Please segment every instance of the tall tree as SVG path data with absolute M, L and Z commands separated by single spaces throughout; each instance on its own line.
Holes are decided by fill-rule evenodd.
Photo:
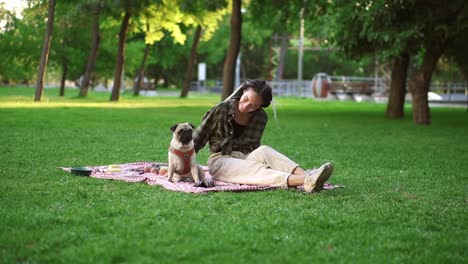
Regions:
M 123 71 L 125 60 L 125 45 L 131 16 L 137 18 L 143 13 L 148 12 L 148 8 L 153 2 L 149 0 L 120 0 L 116 2 L 116 9 L 118 14 L 124 13 L 121 23 L 119 33 L 118 50 L 117 48 L 116 62 L 114 74 L 114 85 L 112 89 L 110 101 L 118 101 L 120 96 L 120 90 L 123 84 Z
M 234 88 L 234 84 L 235 66 L 237 57 L 239 52 L 241 40 L 242 25 L 241 8 L 241 0 L 233 0 L 232 3 L 231 21 L 230 19 L 231 31 L 230 42 L 225 61 L 223 69 L 223 84 L 222 95 L 221 99 L 223 100 L 229 96 L 233 92 Z
M 116 63 L 114 75 L 114 85 L 112 89 L 110 101 L 118 101 L 120 96 L 120 91 L 122 84 L 122 79 L 123 70 L 125 59 L 125 44 L 128 28 L 129 23 L 131 15 L 130 11 L 126 11 L 122 20 L 120 29 L 119 34 L 118 48 L 116 58 Z
M 45 73 L 47 65 L 49 55 L 52 36 L 53 27 L 55 10 L 56 0 L 50 0 L 48 10 L 48 18 L 47 25 L 45 33 L 43 47 L 39 67 L 36 86 L 36 91 L 34 101 L 40 101 L 42 97 L 44 87 L 44 83 Z
M 227 11 L 226 4 L 227 6 L 226 0 L 221 0 L 195 1 L 188 0 L 180 2 L 182 11 L 189 18 L 193 19 L 197 27 L 194 34 L 191 51 L 188 59 L 187 68 L 182 88 L 180 97 L 187 97 L 193 77 L 193 73 L 197 58 L 197 53 L 198 45 L 203 36 L 203 40 L 206 41 L 212 37 L 213 33 L 218 27 L 219 22 Z
M 60 83 L 60 87 L 59 96 L 64 96 L 65 94 L 65 84 L 67 77 L 68 71 L 68 67 L 69 61 L 67 57 L 63 55 L 62 60 L 62 74 Z M 62 50 L 66 45 L 67 40 L 65 36 L 64 36 L 62 40 Z
M 194 63 L 195 65 L 198 44 L 200 40 L 201 34 L 202 29 L 201 26 L 198 26 L 195 32 L 194 36 L 190 55 L 188 61 L 186 71 L 186 73 L 180 97 L 187 97 L 192 79 L 193 73 Z
M 404 115 L 404 102 L 406 91 L 406 86 L 408 67 L 409 54 L 415 51 L 416 47 L 411 47 L 407 40 L 411 26 L 404 18 L 411 15 L 411 9 L 406 6 L 406 3 L 389 3 L 390 1 L 382 1 L 377 3 L 373 3 L 369 1 L 360 1 L 356 2 L 343 2 L 329 9 L 331 15 L 335 20 L 336 31 L 334 35 L 335 42 L 347 56 L 353 59 L 377 55 L 381 60 L 387 61 L 393 61 L 392 66 L 391 80 L 389 100 L 387 105 L 386 116 L 390 118 L 402 118 Z M 398 20 L 402 22 L 397 23 L 393 20 Z
M 60 82 L 60 90 L 59 95 L 64 97 L 66 80 L 70 78 L 75 78 L 78 70 L 80 75 L 82 74 L 82 69 L 83 65 L 82 58 L 83 44 L 89 42 L 83 36 L 87 33 L 86 28 L 88 23 L 74 23 L 74 21 L 80 21 L 84 16 L 79 7 L 77 7 L 75 3 L 70 3 L 67 1 L 62 1 L 57 3 L 55 12 L 54 31 L 54 37 L 51 44 L 51 53 L 48 65 L 58 69 L 61 67 L 62 71 Z
M 293 35 L 299 35 L 300 25 L 300 18 L 301 14 L 306 22 L 305 25 L 307 35 L 316 38 L 320 37 L 319 31 L 323 31 L 323 28 L 327 28 L 327 23 L 319 23 L 326 20 L 322 15 L 324 6 L 318 4 L 319 0 L 277 0 L 273 1 L 265 0 L 257 0 L 251 2 L 246 13 L 253 14 L 251 19 L 254 25 L 265 28 L 271 29 L 275 34 L 272 40 L 276 43 L 279 43 L 279 48 L 272 48 L 278 59 L 274 62 L 276 67 L 274 74 L 274 80 L 282 79 L 286 66 L 286 56 Z
M 428 95 L 432 74 L 436 66 L 439 59 L 442 55 L 445 49 L 446 42 L 444 41 L 437 42 L 425 45 L 425 49 L 422 62 L 418 69 L 411 76 L 409 83 L 409 87 L 412 97 L 412 105 L 413 121 L 417 124 L 427 125 L 431 123 L 430 111 L 428 101 Z
M 88 90 L 92 73 L 94 69 L 97 57 L 98 50 L 100 41 L 100 18 L 102 1 L 95 2 L 91 2 L 89 8 L 91 12 L 92 18 L 92 28 L 91 45 L 89 53 L 88 60 L 86 65 L 86 69 L 80 84 L 80 91 L 79 96 L 86 97 L 88 93 Z
M 147 43 L 145 44 L 145 48 L 142 60 L 140 66 L 138 70 L 137 78 L 134 87 L 134 94 L 135 96 L 139 95 L 140 90 L 142 89 L 144 77 L 145 75 L 145 68 L 148 56 L 150 52 L 151 45 Z
M 279 55 L 279 59 L 277 69 L 275 75 L 275 80 L 277 81 L 283 78 L 284 71 L 285 65 L 285 57 L 286 53 L 289 43 L 289 35 L 287 34 L 283 34 L 285 35 L 280 36 L 281 41 Z
M 460 34 L 468 29 L 468 7 L 464 1 L 460 0 L 455 0 L 447 2 L 443 2 L 435 0 L 430 1 L 416 0 L 413 8 L 416 13 L 413 17 L 414 24 L 419 25 L 421 34 L 420 43 L 422 48 L 420 54 L 422 61 L 417 69 L 412 75 L 409 82 L 410 90 L 412 98 L 413 121 L 417 124 L 421 124 L 426 125 L 431 123 L 430 111 L 428 103 L 428 95 L 432 74 L 436 66 L 439 59 L 445 51 L 449 43 L 456 41 Z
M 395 58 L 393 62 L 391 76 L 391 85 L 390 92 L 387 105 L 386 114 L 387 118 L 400 118 L 404 116 L 404 106 L 406 91 L 406 87 L 407 75 L 409 63 L 410 58 L 408 54 L 403 54 Z
M 81 7 L 81 0 L 77 6 L 76 2 L 65 0 L 57 2 L 55 10 L 54 23 L 54 31 L 50 49 L 51 50 L 48 62 L 48 68 L 51 68 L 54 73 L 60 69 L 62 70 L 60 85 L 60 95 L 63 96 L 65 92 L 65 88 L 66 80 L 75 80 L 82 75 L 85 67 L 85 62 L 82 58 L 86 56 L 86 47 L 90 40 L 90 22 L 87 20 L 88 14 L 84 12 Z
M 155 50 L 158 51 L 158 48 L 164 46 L 167 51 L 166 45 L 168 44 L 173 46 L 170 54 L 166 52 L 156 52 L 158 55 L 156 60 L 163 65 L 157 69 L 168 68 L 174 65 L 178 65 L 179 52 L 186 53 L 186 48 L 179 46 L 184 44 L 187 38 L 186 33 L 194 26 L 201 25 L 203 33 L 203 39 L 209 39 L 217 27 L 218 22 L 224 13 L 225 0 L 209 0 L 203 1 L 180 0 L 176 1 L 162 1 L 148 6 L 137 19 L 136 23 L 140 25 L 138 31 L 144 33 L 146 46 L 142 61 L 139 69 L 137 75 L 134 94 L 138 96 L 138 91 L 137 87 L 140 87 L 141 82 L 145 68 L 147 53 L 150 47 L 154 45 Z M 170 44 L 166 39 L 171 39 L 174 44 Z M 199 37 L 196 43 L 201 39 Z M 167 36 L 169 32 L 171 36 Z
M 410 90 L 413 100 L 413 119 L 416 124 L 430 124 L 430 115 L 427 95 L 433 70 L 444 51 L 446 44 L 458 36 L 462 29 L 468 26 L 465 4 L 460 0 L 456 0 L 448 2 L 441 2 L 436 0 L 424 1 L 420 0 L 404 1 L 377 1 L 363 0 L 350 2 L 337 2 L 332 5 L 330 17 L 334 17 L 336 30 L 335 43 L 345 51 L 349 56 L 356 57 L 376 53 L 386 58 L 399 60 L 403 53 L 419 57 L 417 68 L 410 78 Z M 401 117 L 403 112 L 403 100 L 401 96 L 391 96 L 387 110 L 387 117 Z M 406 74 L 406 69 L 400 69 L 408 64 L 395 62 L 392 75 L 399 74 Z M 391 85 L 392 89 L 401 89 L 402 84 Z M 406 79 L 401 76 L 394 79 L 400 82 Z M 395 95 L 401 91 L 392 91 Z

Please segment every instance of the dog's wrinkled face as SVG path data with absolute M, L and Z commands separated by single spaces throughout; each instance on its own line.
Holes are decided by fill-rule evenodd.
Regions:
M 183 144 L 187 144 L 193 139 L 192 135 L 193 135 L 194 126 L 192 124 L 188 123 L 179 123 L 181 124 L 176 124 L 171 127 L 171 131 L 173 132 L 174 137 L 178 140 Z

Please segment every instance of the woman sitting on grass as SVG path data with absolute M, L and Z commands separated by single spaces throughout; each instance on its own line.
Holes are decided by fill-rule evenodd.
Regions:
M 299 167 L 297 163 L 270 147 L 260 145 L 262 135 L 268 120 L 267 115 L 263 108 L 268 107 L 272 100 L 272 88 L 263 80 L 247 80 L 225 100 L 215 106 L 204 115 L 202 122 L 194 133 L 195 148 L 197 152 L 209 142 L 211 154 L 208 159 L 208 165 L 210 173 L 215 180 L 241 184 L 279 186 L 283 188 L 294 187 L 303 185 L 306 192 L 320 192 L 332 173 L 333 167 L 331 163 L 323 164 L 320 168 L 306 171 Z

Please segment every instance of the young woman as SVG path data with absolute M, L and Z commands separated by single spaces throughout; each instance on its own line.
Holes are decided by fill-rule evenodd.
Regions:
M 303 185 L 306 192 L 318 192 L 322 190 L 324 184 L 329 178 L 333 171 L 332 163 L 326 163 L 317 169 L 305 171 L 296 163 L 284 155 L 270 147 L 260 145 L 262 135 L 268 120 L 267 115 L 263 109 L 269 106 L 272 100 L 272 88 L 263 80 L 247 80 L 232 94 L 225 100 L 215 106 L 204 115 L 202 122 L 194 133 L 195 150 L 198 151 L 209 143 L 211 154 L 208 159 L 208 165 L 211 175 L 217 180 L 241 184 L 280 186 L 285 188 Z

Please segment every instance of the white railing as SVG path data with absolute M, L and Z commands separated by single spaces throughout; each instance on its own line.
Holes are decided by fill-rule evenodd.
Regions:
M 386 78 L 370 77 L 366 77 L 344 76 L 329 76 L 332 82 L 336 84 L 337 83 L 345 86 L 350 86 L 357 85 L 366 86 L 370 89 L 375 93 L 382 95 L 387 94 L 390 88 L 390 79 Z
M 283 80 L 279 81 L 268 81 L 268 83 L 272 88 L 274 95 L 279 96 L 288 96 L 309 97 L 313 97 L 312 88 L 312 81 L 309 80 L 300 82 L 296 80 Z
M 192 81 L 191 84 L 190 90 L 194 91 L 203 92 L 211 92 L 220 93 L 222 90 L 222 81 L 216 80 L 211 80 L 209 81 Z
M 290 96 L 309 97 L 313 97 L 312 82 L 311 80 L 308 80 L 300 82 L 296 80 L 283 80 L 279 81 L 268 81 L 268 83 L 272 88 L 275 95 L 280 96 Z M 389 80 L 382 78 L 354 77 L 346 76 L 328 76 L 331 81 L 331 84 L 338 85 L 342 85 L 345 87 L 351 87 L 354 85 L 365 85 L 372 89 L 374 93 L 383 93 L 389 89 Z
M 330 89 L 337 95 L 339 100 L 341 100 L 340 96 L 347 93 L 351 95 L 351 100 L 359 100 L 355 98 L 361 96 L 360 91 L 366 90 L 373 97 L 386 98 L 389 93 L 391 80 L 387 78 L 364 77 L 346 76 L 327 76 L 331 82 Z M 301 82 L 294 80 L 282 80 L 278 81 L 266 81 L 272 88 L 275 96 L 284 97 L 313 97 L 312 80 L 305 80 Z M 458 102 L 464 102 L 468 101 L 468 86 L 466 82 L 433 82 L 430 87 L 430 91 L 439 95 L 441 101 Z M 207 83 L 192 82 L 191 90 L 203 92 L 221 92 L 222 88 L 222 81 L 212 81 Z
M 432 82 L 430 86 L 430 91 L 435 93 L 441 96 L 443 101 L 468 101 L 468 86 L 467 82 Z

